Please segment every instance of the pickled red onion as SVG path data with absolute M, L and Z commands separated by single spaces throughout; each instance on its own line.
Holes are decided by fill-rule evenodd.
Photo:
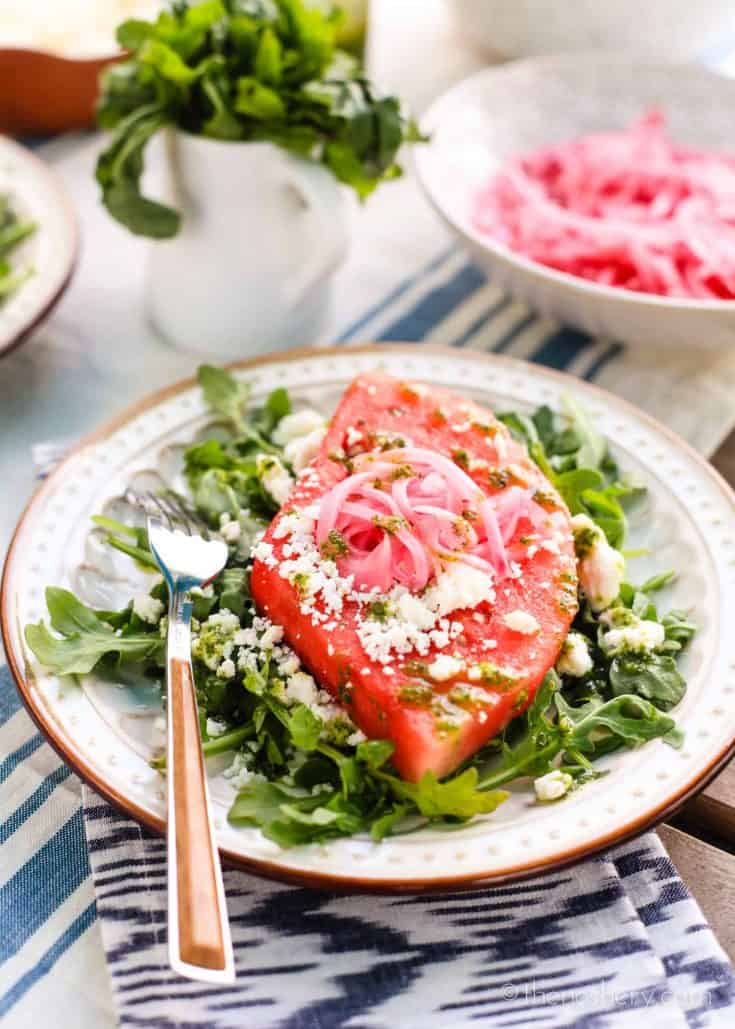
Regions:
M 316 531 L 317 545 L 328 555 L 337 532 L 339 545 L 334 556 L 341 575 L 353 576 L 356 588 L 386 592 L 397 582 L 416 593 L 425 587 L 447 557 L 462 560 L 501 579 L 511 573 L 511 563 L 507 548 L 523 518 L 535 526 L 547 516 L 533 499 L 531 491 L 515 486 L 488 498 L 468 474 L 443 455 L 413 446 L 382 453 L 360 455 L 354 460 L 357 471 L 337 484 L 322 500 Z
M 735 300 L 735 156 L 675 145 L 666 134 L 663 116 L 652 111 L 629 129 L 593 134 L 510 159 L 475 198 L 472 219 L 476 229 L 536 262 L 605 285 L 658 295 L 721 300 Z

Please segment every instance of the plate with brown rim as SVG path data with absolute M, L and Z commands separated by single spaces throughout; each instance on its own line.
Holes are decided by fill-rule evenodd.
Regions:
M 665 605 L 689 610 L 700 629 L 681 662 L 689 687 L 675 714 L 686 735 L 678 751 L 659 740 L 603 759 L 608 773 L 554 804 L 536 804 L 529 790 L 511 788 L 511 797 L 495 813 L 452 830 L 426 829 L 374 843 L 362 836 L 283 850 L 255 829 L 230 826 L 225 815 L 234 793 L 215 758 L 209 769 L 218 842 L 224 859 L 263 875 L 333 889 L 417 890 L 502 882 L 554 870 L 637 834 L 664 818 L 710 779 L 731 755 L 735 744 L 735 636 L 722 631 L 725 613 L 735 602 L 735 496 L 708 463 L 668 430 L 620 399 L 568 376 L 503 357 L 398 344 L 304 351 L 239 363 L 233 369 L 251 382 L 255 401 L 280 385 L 289 389 L 295 401 L 331 412 L 354 374 L 379 367 L 398 377 L 447 386 L 493 408 L 531 410 L 543 402 L 558 410 L 565 394 L 583 404 L 609 440 L 623 471 L 647 483 L 647 498 L 632 513 L 628 546 L 651 553 L 637 558 L 629 575 L 640 582 L 654 571 L 674 567 L 680 572 L 664 598 Z M 7 657 L 25 704 L 47 738 L 77 773 L 118 808 L 155 831 L 164 831 L 165 781 L 148 763 L 160 742 L 161 714 L 158 690 L 144 684 L 118 685 L 88 675 L 78 682 L 50 675 L 40 668 L 23 641 L 23 626 L 44 617 L 44 588 L 49 585 L 65 585 L 95 607 L 122 606 L 145 582 L 129 560 L 104 546 L 89 517 L 99 512 L 120 516 L 126 487 L 181 486 L 182 447 L 207 435 L 208 416 L 195 381 L 186 381 L 154 394 L 104 426 L 76 448 L 40 488 L 21 518 L 5 562 L 0 613 Z

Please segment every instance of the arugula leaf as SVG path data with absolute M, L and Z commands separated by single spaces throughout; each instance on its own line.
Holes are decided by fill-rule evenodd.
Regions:
M 594 697 L 580 707 L 573 707 L 566 702 L 560 693 L 554 699 L 560 718 L 569 728 L 564 746 L 568 753 L 577 753 L 598 757 L 622 747 L 634 747 L 655 738 L 664 738 L 667 742 L 676 743 L 677 738 L 673 733 L 676 727 L 673 719 L 659 711 L 656 706 L 640 696 L 624 694 L 607 701 Z
M 158 567 L 150 550 L 146 529 L 141 527 L 132 527 L 108 517 L 98 515 L 91 518 L 92 522 L 105 531 L 105 542 L 109 545 L 134 559 L 138 565 L 144 569 L 158 571 Z
M 572 514 L 587 513 L 588 509 L 582 499 L 587 491 L 600 491 L 604 486 L 604 479 L 601 473 L 596 469 L 583 467 L 570 469 L 555 476 L 553 481 Z
M 370 833 L 371 837 L 374 842 L 379 842 L 392 834 L 395 827 L 407 815 L 407 808 L 405 805 L 397 804 L 385 814 L 375 819 L 372 823 L 370 829 Z
M 226 439 L 212 438 L 189 447 L 185 453 L 185 469 L 196 509 L 212 527 L 218 528 L 220 516 L 225 513 L 236 519 L 242 509 L 249 509 L 254 516 L 270 519 L 279 507 L 263 485 L 255 458 L 262 453 L 282 457 L 283 449 L 272 442 L 272 435 L 280 421 L 292 409 L 287 390 L 275 389 L 261 407 L 246 411 L 250 388 L 224 370 L 205 365 L 197 372 L 207 402 L 213 414 L 227 421 L 228 431 L 235 434 Z
M 433 772 L 426 772 L 418 783 L 409 783 L 392 776 L 385 777 L 394 795 L 402 800 L 408 800 L 418 808 L 422 815 L 432 818 L 449 816 L 461 819 L 468 819 L 480 813 L 491 813 L 510 795 L 505 791 L 496 789 L 492 790 L 481 789 L 478 785 L 479 777 L 477 768 L 470 767 L 460 774 L 439 783 Z
M 652 702 L 660 710 L 667 711 L 679 703 L 686 691 L 686 683 L 674 660 L 670 655 L 651 652 L 638 653 L 623 653 L 615 658 L 610 666 L 609 679 L 613 695 L 634 694 Z
M 200 366 L 197 371 L 197 376 L 205 401 L 212 412 L 219 415 L 231 423 L 237 431 L 242 427 L 244 410 L 249 398 L 250 392 L 249 384 L 242 382 L 225 370 L 214 366 L 205 364 Z
M 697 625 L 689 620 L 686 612 L 675 610 L 671 610 L 660 620 L 665 628 L 665 636 L 667 641 L 677 645 L 677 649 L 680 649 L 689 643 L 697 631 Z
M 257 781 L 240 791 L 228 814 L 228 820 L 233 824 L 267 825 L 278 818 L 281 813 L 281 804 L 286 803 L 299 794 L 282 786 L 267 782 Z
M 531 457 L 551 482 L 555 482 L 555 473 L 548 460 L 544 446 L 540 439 L 533 419 L 517 412 L 502 412 L 497 414 L 497 418 L 507 426 L 514 438 L 525 445 Z
M 300 749 L 308 752 L 316 749 L 324 723 L 305 704 L 298 704 L 290 710 L 287 717 L 286 726 L 292 738 L 294 745 Z
M 43 621 L 25 628 L 25 640 L 41 664 L 58 675 L 89 674 L 107 655 L 115 655 L 121 660 L 138 662 L 160 657 L 165 643 L 157 632 L 120 635 L 98 618 L 94 611 L 84 605 L 69 591 L 50 586 L 45 593 L 52 627 L 61 634 L 61 638 L 53 635 Z
M 486 789 L 499 786 L 524 776 L 539 776 L 550 770 L 553 762 L 563 748 L 564 736 L 549 714 L 553 700 L 559 688 L 559 678 L 551 671 L 544 679 L 531 703 L 525 712 L 513 721 L 503 734 L 500 754 L 482 779 L 481 788 Z
M 576 454 L 577 466 L 581 468 L 590 468 L 597 469 L 601 468 L 608 451 L 607 443 L 604 437 L 596 428 L 586 411 L 569 395 L 564 395 L 561 400 L 564 411 L 568 417 L 576 436 L 581 442 Z
M 383 740 L 366 740 L 357 745 L 356 754 L 357 760 L 365 765 L 372 770 L 380 769 L 389 760 L 393 753 L 395 748 L 391 741 Z
M 677 575 L 675 571 L 670 570 L 665 572 L 654 575 L 643 583 L 639 588 L 640 592 L 647 594 L 659 591 L 676 579 Z

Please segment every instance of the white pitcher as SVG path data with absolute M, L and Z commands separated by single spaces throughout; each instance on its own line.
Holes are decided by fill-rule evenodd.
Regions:
M 328 305 L 331 276 L 346 254 L 348 242 L 348 216 L 341 190 L 331 173 L 321 165 L 299 158 L 272 144 L 218 141 L 170 130 L 166 142 L 169 184 L 167 199 L 182 213 L 182 227 L 177 237 L 152 243 L 147 277 L 148 311 L 155 328 L 168 342 L 184 349 L 224 359 L 315 342 Z

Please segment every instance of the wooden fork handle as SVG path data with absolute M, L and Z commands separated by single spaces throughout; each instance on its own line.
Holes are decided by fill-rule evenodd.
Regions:
M 224 982 L 231 979 L 231 950 L 219 859 L 215 846 L 208 808 L 208 795 L 201 744 L 195 689 L 190 661 L 170 656 L 168 663 L 169 689 L 169 836 L 168 843 L 170 952 L 173 966 L 185 974 L 198 978 L 196 970 L 209 970 L 212 974 L 205 978 L 216 978 L 219 971 Z

